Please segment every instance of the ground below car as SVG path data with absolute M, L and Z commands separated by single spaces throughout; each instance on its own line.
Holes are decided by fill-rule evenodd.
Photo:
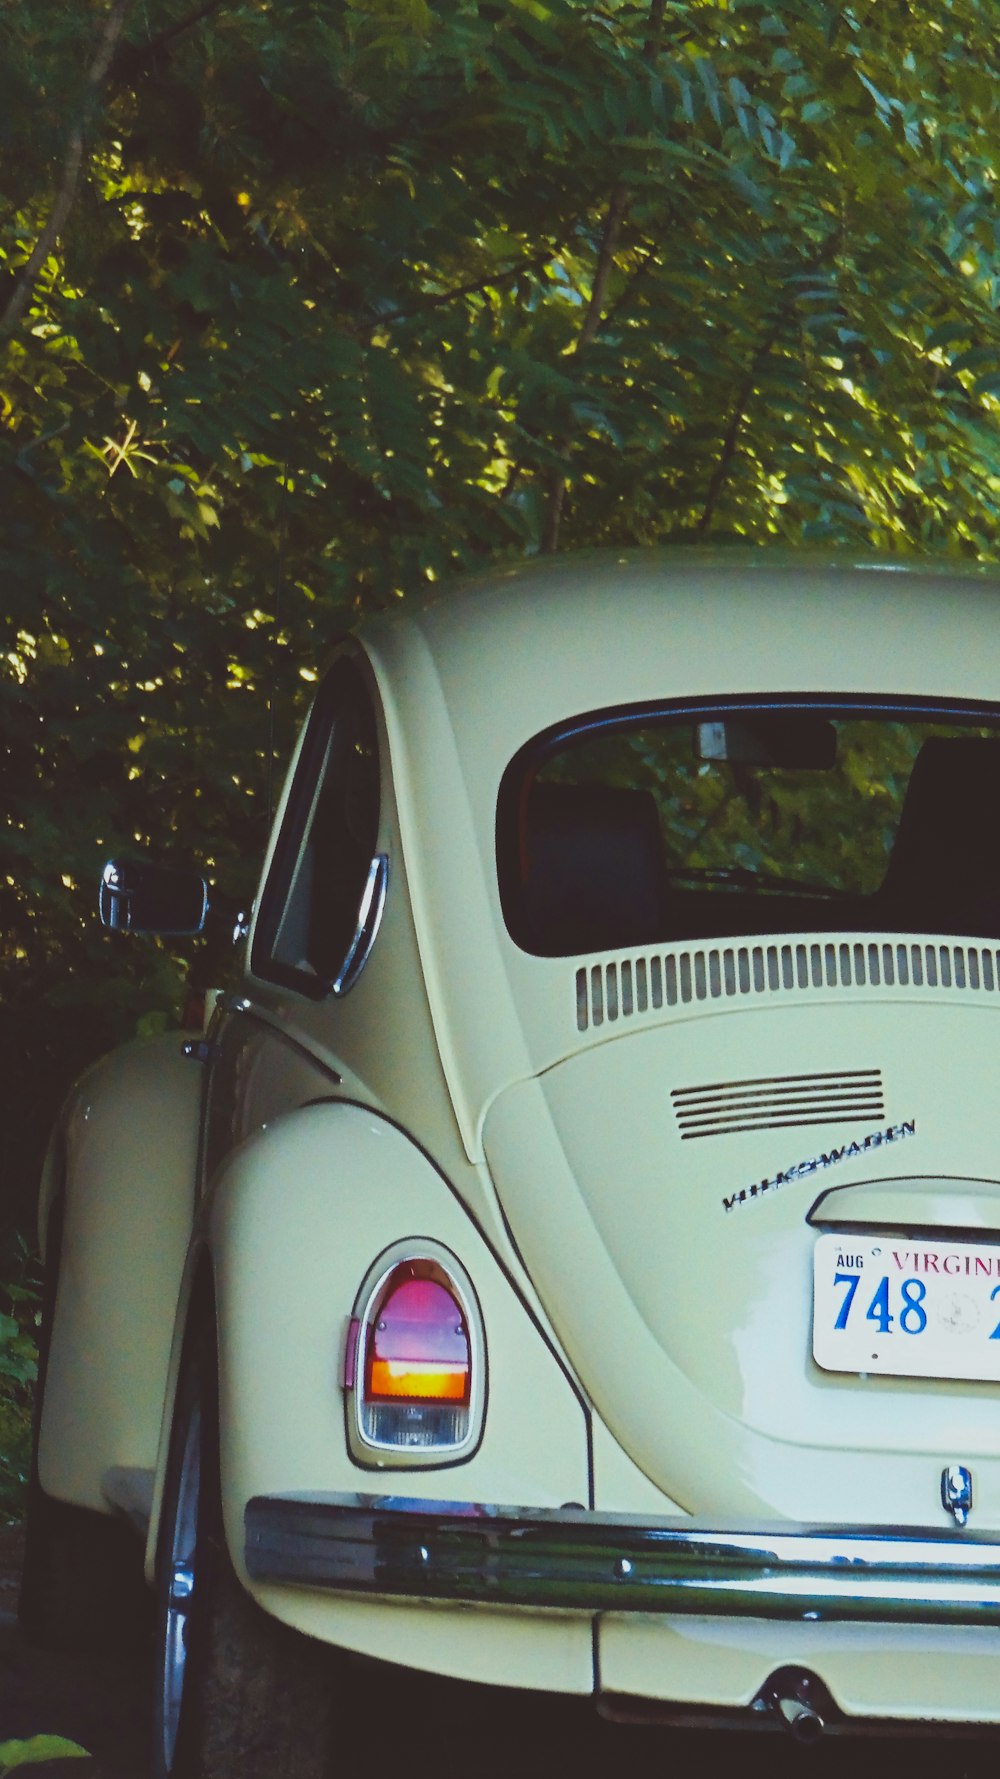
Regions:
M 429 1720 L 438 1720 L 433 1770 L 440 1779 L 513 1779 L 607 1779 L 607 1774 L 628 1772 L 631 1779 L 683 1779 L 707 1765 L 728 1779 L 844 1779 L 885 1779 L 886 1772 L 905 1772 L 907 1779 L 939 1779 L 943 1768 L 953 1779 L 995 1779 L 999 1737 L 830 1739 L 806 1750 L 784 1736 L 660 1730 L 604 1724 L 583 1701 L 486 1693 L 491 1710 L 481 1711 L 484 1696 L 473 1689 L 405 1672 L 393 1690 L 392 1714 L 397 1723 L 407 1716 L 426 1733 Z M 22 1527 L 0 1527 L 0 1741 L 44 1732 L 66 1736 L 90 1750 L 91 1759 L 41 1764 L 24 1769 L 31 1779 L 148 1779 L 149 1667 L 141 1652 L 134 1658 L 59 1655 L 30 1648 L 21 1636 L 16 1614 L 23 1546 Z

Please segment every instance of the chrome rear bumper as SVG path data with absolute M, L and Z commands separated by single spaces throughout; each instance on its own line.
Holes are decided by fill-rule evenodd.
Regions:
M 631 1612 L 810 1620 L 1000 1625 L 1000 1534 L 930 1529 L 775 1525 L 749 1529 L 706 1526 L 680 1517 L 657 1519 L 571 1509 L 543 1510 L 358 1495 L 254 1497 L 245 1510 L 245 1558 L 251 1580 L 404 1599 L 475 1603 L 582 1612 Z

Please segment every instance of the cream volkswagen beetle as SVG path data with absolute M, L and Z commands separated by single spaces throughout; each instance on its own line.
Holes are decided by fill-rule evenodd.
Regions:
M 343 1703 L 345 1652 L 476 1681 L 591 1696 L 607 1716 L 789 1725 L 793 1732 L 1000 1722 L 1000 997 L 1000 636 L 996 581 L 931 566 L 635 552 L 513 568 L 372 620 L 339 647 L 304 730 L 270 845 L 240 990 L 223 998 L 204 1039 L 140 1041 L 94 1067 L 70 1098 L 47 1164 L 41 1213 L 54 1283 L 25 1585 L 25 1622 L 40 1637 L 91 1636 L 100 1601 L 132 1611 L 128 1521 L 144 1528 L 157 1646 L 156 1773 L 319 1776 Z M 118 860 L 104 872 L 104 918 L 118 929 L 196 930 L 205 914 L 203 881 Z

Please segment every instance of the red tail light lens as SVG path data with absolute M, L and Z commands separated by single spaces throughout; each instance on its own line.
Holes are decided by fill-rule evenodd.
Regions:
M 447 1287 L 433 1278 L 412 1276 L 409 1264 L 392 1273 L 367 1342 L 365 1395 L 368 1400 L 413 1400 L 468 1403 L 470 1392 L 470 1364 L 468 1332 L 461 1307 Z
M 390 1450 L 447 1450 L 463 1444 L 469 1433 L 474 1386 L 473 1347 L 467 1313 L 459 1287 L 437 1261 L 414 1257 L 397 1263 L 377 1286 L 363 1315 L 358 1354 L 356 1408 L 358 1429 L 366 1444 Z

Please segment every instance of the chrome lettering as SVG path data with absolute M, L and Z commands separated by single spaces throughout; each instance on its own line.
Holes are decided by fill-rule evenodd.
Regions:
M 777 1171 L 774 1177 L 765 1179 L 722 1199 L 723 1208 L 728 1214 L 736 1205 L 746 1203 L 748 1199 L 757 1199 L 783 1186 L 847 1159 L 852 1159 L 872 1149 L 916 1134 L 916 1122 L 914 1118 L 869 1134 L 862 1139 L 818 1155 Z M 914 1253 L 913 1264 L 916 1270 L 919 1257 Z M 898 1256 L 894 1254 L 897 1266 L 901 1265 Z

